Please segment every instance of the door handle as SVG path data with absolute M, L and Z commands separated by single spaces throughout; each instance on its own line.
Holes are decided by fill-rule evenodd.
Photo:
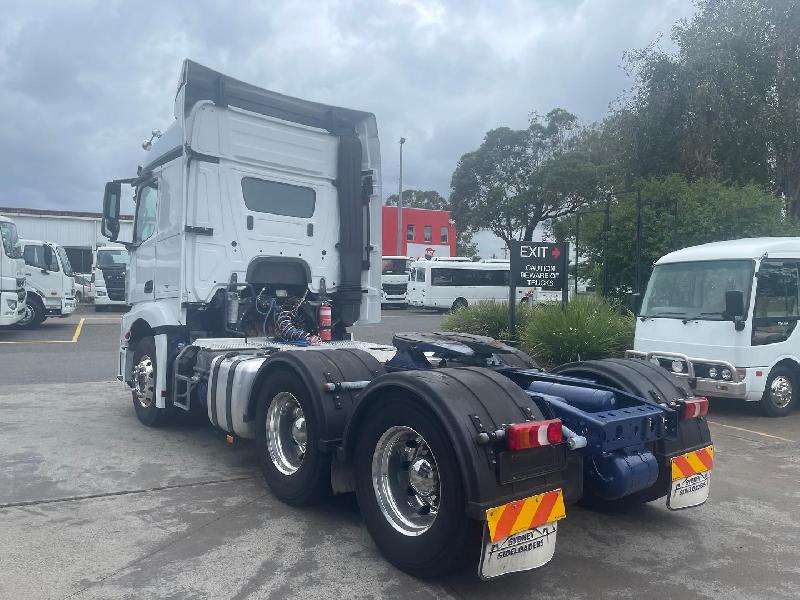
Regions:
M 246 219 L 246 226 L 248 230 L 253 230 L 254 226 L 254 220 L 252 215 L 248 215 Z
M 144 285 L 144 291 L 145 293 L 149 293 L 153 292 L 153 280 L 148 280 Z

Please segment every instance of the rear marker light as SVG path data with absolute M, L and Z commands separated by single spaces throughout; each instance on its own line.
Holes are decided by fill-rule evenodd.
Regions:
M 559 419 L 524 423 L 511 425 L 507 428 L 506 433 L 507 446 L 509 450 L 516 451 L 561 443 L 563 439 L 562 423 Z
M 709 404 L 708 399 L 704 397 L 693 397 L 695 398 L 688 399 L 683 402 L 681 410 L 681 420 L 686 420 L 691 418 L 695 418 L 705 416 L 708 414 Z

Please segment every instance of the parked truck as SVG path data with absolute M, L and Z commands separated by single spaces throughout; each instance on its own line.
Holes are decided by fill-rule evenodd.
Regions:
M 37 240 L 24 240 L 20 240 L 23 250 L 26 297 L 24 315 L 16 325 L 21 328 L 33 328 L 38 326 L 49 317 L 66 317 L 73 313 L 76 307 L 75 290 L 75 283 L 70 263 L 64 248 L 58 244 Z
M 381 300 L 383 305 L 396 305 L 405 307 L 407 304 L 407 291 L 409 278 L 410 266 L 413 260 L 409 257 L 405 256 L 382 256 L 381 287 L 382 293 Z
M 0 279 L 0 328 L 15 325 L 25 316 L 26 306 L 26 298 L 24 268 L 24 262 L 22 258 L 22 248 L 19 241 L 16 225 L 12 220 L 6 217 L 0 216 Z
M 159 426 L 181 411 L 200 410 L 229 440 L 254 439 L 259 466 L 274 496 L 295 507 L 318 502 L 332 493 L 355 492 L 366 526 L 379 549 L 395 566 L 417 576 L 440 575 L 472 561 L 484 579 L 535 568 L 551 560 L 565 504 L 582 499 L 598 503 L 644 502 L 665 497 L 672 510 L 695 506 L 707 500 L 713 452 L 704 415 L 708 401 L 694 396 L 660 367 L 634 360 L 594 361 L 566 365 L 556 374 L 545 373 L 523 352 L 491 339 L 450 333 L 396 333 L 392 346 L 353 341 L 347 330 L 355 324 L 379 320 L 381 299 L 381 172 L 377 125 L 373 114 L 288 97 L 244 83 L 190 61 L 184 62 L 175 99 L 175 122 L 156 140 L 136 177 L 107 182 L 103 202 L 103 233 L 111 240 L 118 238 L 121 186 L 134 185 L 136 204 L 126 295 L 132 309 L 122 318 L 118 378 L 130 385 L 134 410 L 144 426 Z
M 127 307 L 126 292 L 126 272 L 129 258 L 128 251 L 124 246 L 117 244 L 99 245 L 94 254 L 94 265 L 92 271 L 92 277 L 95 311 L 100 312 L 113 307 Z

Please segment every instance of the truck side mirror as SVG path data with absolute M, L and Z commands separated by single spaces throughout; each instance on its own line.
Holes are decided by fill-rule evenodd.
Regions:
M 632 294 L 631 295 L 630 303 L 630 307 L 633 313 L 638 316 L 641 309 L 642 301 L 642 294 L 637 292 Z
M 45 244 L 43 248 L 44 267 L 41 271 L 45 272 L 49 270 L 54 270 L 53 265 L 55 261 L 55 256 L 53 250 L 49 245 Z
M 111 241 L 116 241 L 118 237 L 120 226 L 119 219 L 121 188 L 120 182 L 108 182 L 105 186 L 103 201 L 103 213 L 101 229 L 102 235 Z
M 736 331 L 743 331 L 745 324 L 744 296 L 742 291 L 738 290 L 730 290 L 725 292 L 725 316 L 734 322 Z

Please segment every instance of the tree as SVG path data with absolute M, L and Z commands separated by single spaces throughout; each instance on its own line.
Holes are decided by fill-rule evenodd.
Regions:
M 678 48 L 675 54 L 666 53 L 654 45 L 626 56 L 637 79 L 630 99 L 614 114 L 619 138 L 624 139 L 632 178 L 680 173 L 690 178 L 711 177 L 743 184 L 755 181 L 787 201 L 788 212 L 795 218 L 800 217 L 800 0 L 696 0 L 697 12 L 691 20 L 679 22 L 673 29 L 672 38 Z
M 587 130 L 579 126 L 576 117 L 563 109 L 554 109 L 544 117 L 533 115 L 526 130 L 514 130 L 504 127 L 489 131 L 478 149 L 462 156 L 452 177 L 450 203 L 454 218 L 461 227 L 490 230 L 507 243 L 515 239 L 530 239 L 538 223 L 570 213 L 594 199 L 601 168 L 591 160 L 591 154 L 584 143 L 588 138 Z
M 796 235 L 797 228 L 785 215 L 782 201 L 755 184 L 742 186 L 726 184 L 716 180 L 703 178 L 691 181 L 679 174 L 663 178 L 652 178 L 635 182 L 642 194 L 642 215 L 643 229 L 641 263 L 642 283 L 646 284 L 655 261 L 666 253 L 681 248 L 709 242 L 747 237 L 786 235 Z M 635 277 L 636 193 L 632 192 L 615 196 L 612 202 L 608 246 L 610 294 L 623 299 L 633 288 Z M 582 261 L 580 277 L 590 277 L 595 284 L 600 284 L 603 267 L 603 213 L 594 212 L 582 215 L 579 252 Z M 553 233 L 558 240 L 574 240 L 574 219 L 564 218 L 553 225 Z
M 404 207 L 434 210 L 450 210 L 448 200 L 442 196 L 436 191 L 432 190 L 426 191 L 411 189 L 403 191 L 403 203 Z M 398 194 L 391 194 L 386 201 L 386 206 L 397 206 L 398 198 Z

